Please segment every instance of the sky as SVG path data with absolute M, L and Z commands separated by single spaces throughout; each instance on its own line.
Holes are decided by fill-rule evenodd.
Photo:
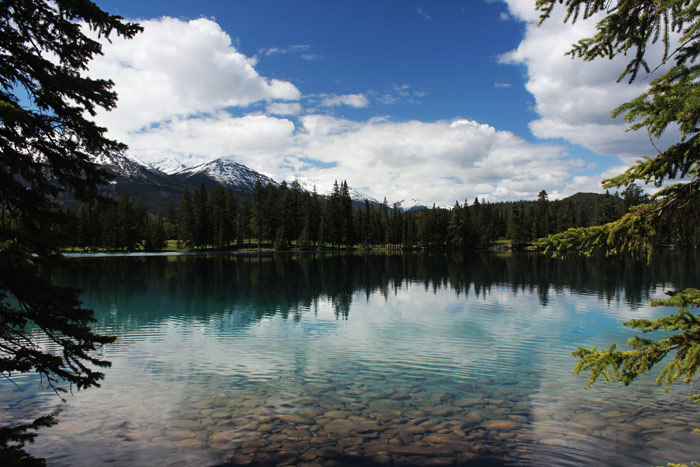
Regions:
M 131 41 L 114 37 L 103 45 L 103 55 L 90 62 L 90 76 L 113 79 L 119 98 L 118 108 L 94 117 L 115 138 L 129 145 L 129 154 L 149 163 L 172 157 L 189 166 L 226 156 L 279 181 L 299 179 L 326 184 L 345 179 L 350 186 L 380 200 L 418 199 L 425 204 L 449 205 L 478 197 L 490 201 L 534 199 L 543 188 L 553 200 L 582 191 L 602 192 L 600 180 L 622 171 L 642 155 L 656 152 L 645 132 L 629 132 L 622 118 L 610 119 L 612 109 L 643 92 L 650 79 L 616 83 L 625 58 L 585 62 L 565 56 L 572 43 L 593 33 L 596 19 L 564 25 L 562 10 L 539 27 L 533 0 L 300 1 L 166 1 L 97 0 L 98 5 L 109 12 L 140 23 L 145 30 Z

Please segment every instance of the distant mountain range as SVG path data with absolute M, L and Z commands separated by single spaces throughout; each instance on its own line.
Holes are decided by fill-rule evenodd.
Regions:
M 230 157 L 224 157 L 205 163 L 189 167 L 176 159 L 170 158 L 147 164 L 132 156 L 121 154 L 107 156 L 100 156 L 93 159 L 116 177 L 103 191 L 107 194 L 117 196 L 127 192 L 132 200 L 140 202 L 151 212 L 163 212 L 171 201 L 176 204 L 180 201 L 184 189 L 188 188 L 191 192 L 203 185 L 209 189 L 218 184 L 231 187 L 235 195 L 239 197 L 250 196 L 257 181 L 261 182 L 264 187 L 269 184 L 280 185 L 275 180 L 235 161 Z M 332 184 L 302 178 L 299 182 L 302 188 L 310 192 L 315 189 L 320 196 L 329 196 L 332 191 Z M 374 204 L 380 204 L 377 200 L 357 190 L 350 188 L 351 197 L 356 205 L 364 204 L 366 200 Z
M 249 197 L 257 181 L 261 182 L 264 187 L 268 184 L 279 185 L 279 183 L 271 178 L 235 161 L 232 157 L 224 157 L 191 167 L 173 158 L 163 159 L 153 163 L 147 164 L 132 156 L 119 154 L 108 156 L 100 156 L 93 159 L 114 175 L 115 179 L 107 186 L 103 188 L 103 192 L 115 197 L 127 192 L 132 200 L 140 202 L 151 212 L 164 212 L 170 202 L 178 204 L 186 187 L 192 192 L 203 184 L 209 189 L 218 184 L 230 186 L 237 197 Z M 301 177 L 298 181 L 304 190 L 328 197 L 334 188 L 331 183 Z M 577 207 L 583 204 L 592 216 L 596 199 L 602 195 L 594 193 L 578 193 L 561 201 L 570 201 Z M 402 211 L 410 211 L 428 208 L 417 199 L 411 198 L 388 203 L 390 208 L 395 204 Z M 381 204 L 378 200 L 349 186 L 350 195 L 355 206 L 364 206 L 366 200 L 375 205 Z M 494 208 L 508 210 L 513 202 L 501 202 L 493 204 Z M 532 203 L 535 201 L 518 201 L 517 203 Z M 447 206 L 440 206 L 444 208 L 452 208 Z

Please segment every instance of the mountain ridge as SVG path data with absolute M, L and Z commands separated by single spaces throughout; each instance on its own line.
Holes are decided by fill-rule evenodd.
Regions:
M 126 193 L 135 201 L 141 202 L 150 212 L 164 212 L 170 203 L 178 204 L 185 189 L 193 191 L 203 185 L 208 189 L 220 184 L 231 188 L 236 197 L 250 197 L 258 180 L 264 186 L 271 184 L 279 186 L 277 181 L 234 160 L 234 156 L 224 156 L 207 162 L 189 166 L 174 158 L 164 158 L 152 163 L 148 164 L 129 154 L 119 153 L 95 157 L 92 161 L 99 164 L 115 176 L 114 180 L 107 186 L 102 189 L 102 193 L 116 197 Z M 350 187 L 353 203 L 359 206 L 366 199 L 373 204 L 380 204 L 374 198 Z M 310 192 L 314 189 L 312 180 L 312 187 L 308 188 L 301 183 L 303 189 Z M 329 196 L 332 190 L 332 184 L 328 193 L 320 192 L 320 196 Z

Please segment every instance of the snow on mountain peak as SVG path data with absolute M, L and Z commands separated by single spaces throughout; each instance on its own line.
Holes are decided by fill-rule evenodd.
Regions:
M 418 200 L 414 198 L 404 199 L 398 201 L 394 203 L 401 211 L 408 211 L 418 209 L 423 209 L 427 207 L 424 204 Z
M 183 170 L 189 167 L 176 158 L 172 157 L 166 157 L 153 162 L 149 163 L 149 166 L 154 169 L 169 175 L 176 173 Z
M 150 167 L 142 161 L 135 157 L 125 154 L 101 154 L 92 157 L 92 162 L 99 164 L 108 168 L 108 170 L 115 174 L 115 175 L 130 178 L 144 178 L 144 170 L 150 170 Z
M 253 170 L 246 166 L 236 162 L 228 157 L 223 157 L 212 161 L 181 170 L 175 173 L 188 177 L 200 174 L 205 175 L 213 179 L 222 184 L 241 185 L 248 187 L 252 189 L 258 180 L 264 185 L 271 184 L 278 185 L 273 179 Z

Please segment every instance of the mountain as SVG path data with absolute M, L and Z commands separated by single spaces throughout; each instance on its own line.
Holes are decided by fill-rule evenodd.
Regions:
M 98 155 L 92 161 L 98 163 L 115 176 L 110 184 L 102 188 L 101 193 L 116 197 L 124 193 L 128 194 L 132 200 L 139 201 L 151 211 L 165 211 L 169 202 L 177 203 L 180 199 L 185 186 L 178 180 L 160 171 L 156 170 L 134 157 L 122 154 Z
M 192 192 L 204 184 L 208 189 L 218 184 L 231 187 L 235 195 L 239 197 L 249 196 L 258 180 L 264 185 L 270 183 L 277 185 L 274 180 L 228 158 L 222 158 L 189 168 L 176 159 L 171 158 L 163 159 L 148 165 L 132 156 L 121 154 L 101 155 L 93 159 L 115 176 L 114 180 L 101 191 L 105 194 L 117 197 L 124 193 L 128 193 L 132 200 L 142 202 L 150 212 L 164 212 L 170 202 L 177 204 L 180 200 L 186 187 Z
M 91 162 L 99 164 L 104 168 L 114 175 L 121 178 L 147 179 L 153 170 L 146 164 L 135 157 L 122 154 L 109 154 L 111 155 L 104 154 L 94 157 Z
M 188 168 L 188 166 L 177 159 L 171 157 L 167 157 L 148 164 L 152 168 L 158 170 L 166 174 L 170 175 L 176 173 L 180 171 Z
M 240 196 L 249 196 L 258 180 L 264 187 L 268 184 L 279 185 L 276 181 L 237 162 L 228 157 L 224 157 L 212 161 L 181 170 L 171 176 L 188 186 L 194 187 L 198 187 L 203 183 L 208 189 L 218 184 L 231 187 L 235 195 Z
M 93 161 L 100 164 L 116 177 L 102 192 L 115 197 L 127 192 L 132 200 L 140 202 L 151 212 L 164 212 L 170 202 L 177 206 L 186 187 L 192 192 L 202 185 L 210 189 L 217 184 L 230 187 L 237 197 L 249 197 L 257 181 L 261 182 L 264 187 L 268 184 L 279 185 L 275 180 L 233 160 L 230 156 L 221 158 L 191 167 L 187 167 L 180 161 L 174 158 L 166 158 L 147 164 L 132 156 L 121 154 L 96 157 Z M 326 197 L 333 193 L 333 183 L 301 177 L 298 181 L 303 190 L 311 192 L 315 189 L 319 195 Z M 381 203 L 371 196 L 349 186 L 350 195 L 355 207 L 364 207 L 365 200 L 376 206 Z M 427 208 L 416 199 L 409 199 L 396 202 L 401 211 L 409 211 Z
M 401 212 L 406 212 L 416 210 L 427 209 L 427 206 L 423 205 L 420 201 L 414 198 L 409 199 L 401 200 L 394 203 L 398 207 Z

